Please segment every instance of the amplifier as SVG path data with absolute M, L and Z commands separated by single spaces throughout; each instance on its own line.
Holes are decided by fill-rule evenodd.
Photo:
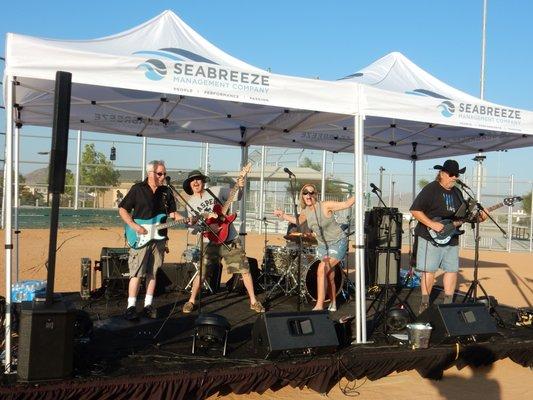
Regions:
M 102 281 L 117 279 L 129 279 L 129 270 L 128 266 L 129 250 L 128 248 L 116 248 L 104 247 L 101 249 L 100 260 L 100 265 L 102 276 Z
M 365 213 L 365 222 L 364 227 L 366 236 L 365 245 L 367 249 L 383 248 L 400 249 L 402 240 L 402 213 L 398 212 L 397 208 L 374 207 L 372 210 Z M 389 235 L 390 233 L 390 244 L 388 241 Z

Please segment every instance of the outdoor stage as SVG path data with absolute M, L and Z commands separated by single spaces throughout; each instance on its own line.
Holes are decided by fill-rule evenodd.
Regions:
M 297 356 L 290 358 L 267 360 L 256 357 L 251 339 L 252 329 L 258 315 L 250 310 L 246 296 L 229 293 L 222 287 L 219 292 L 204 299 L 203 313 L 214 313 L 224 316 L 231 324 L 227 357 L 222 357 L 220 350 L 197 351 L 195 355 L 191 354 L 193 326 L 198 312 L 187 315 L 181 314 L 181 308 L 187 297 L 184 293 L 170 292 L 157 297 L 158 319 L 154 320 L 143 318 L 137 322 L 127 322 L 122 317 L 124 298 L 120 296 L 108 298 L 95 295 L 91 300 L 81 301 L 77 292 L 63 295 L 76 306 L 80 323 L 76 332 L 73 377 L 61 381 L 5 385 L 0 390 L 1 398 L 69 398 L 86 399 L 149 398 L 199 399 L 215 394 L 264 392 L 268 389 L 276 390 L 288 385 L 301 388 L 306 386 L 320 393 L 326 393 L 343 378 L 351 380 L 367 377 L 372 380 L 381 378 L 395 371 L 416 370 L 425 378 L 440 379 L 443 371 L 455 365 L 456 367 L 488 365 L 500 359 L 508 358 L 525 367 L 533 366 L 533 327 L 515 327 L 513 309 L 502 306 L 497 308 L 505 323 L 505 327 L 498 327 L 499 334 L 485 341 L 456 344 L 445 344 L 424 349 L 413 350 L 407 345 L 377 334 L 370 338 L 376 342 L 363 345 L 345 345 L 333 354 L 318 356 Z M 297 307 L 295 296 L 275 298 L 271 303 L 269 311 L 295 311 Z M 338 311 L 329 316 L 334 320 L 353 313 L 354 305 L 350 300 L 340 306 Z M 408 299 L 416 310 L 419 301 L 416 288 Z M 303 304 L 302 311 L 310 310 L 311 304 Z M 88 325 L 86 316 L 93 320 L 93 329 Z M 400 296 L 405 297 L 409 293 L 405 288 Z

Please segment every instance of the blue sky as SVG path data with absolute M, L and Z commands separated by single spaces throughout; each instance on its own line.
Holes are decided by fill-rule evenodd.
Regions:
M 276 73 L 325 79 L 336 79 L 354 72 L 392 51 L 400 51 L 421 67 L 445 82 L 472 95 L 479 95 L 480 79 L 482 0 L 429 1 L 425 0 L 383 1 L 260 1 L 108 1 L 41 1 L 5 2 L 0 19 L 0 34 L 5 38 L 6 31 L 38 36 L 65 39 L 90 39 L 117 33 L 139 24 L 167 9 L 171 9 L 200 34 L 225 51 L 249 63 Z M 485 98 L 490 101 L 514 107 L 533 110 L 533 25 L 530 19 L 533 14 L 533 2 L 525 0 L 488 0 Z M 530 148 L 498 154 L 488 152 L 486 164 L 489 174 L 513 174 L 520 179 L 531 179 L 532 160 Z M 409 162 L 369 157 L 369 170 L 375 172 L 381 164 L 390 170 L 408 173 L 412 170 Z M 35 142 L 23 145 L 22 159 L 35 159 L 35 153 L 48 144 Z M 420 162 L 419 171 L 425 172 L 440 160 Z M 181 158 L 182 162 L 197 164 L 198 152 L 189 152 L 192 158 Z M 215 167 L 228 168 L 224 163 L 226 156 L 221 155 L 213 163 Z M 472 157 L 461 157 L 459 162 L 473 169 Z M 118 150 L 119 162 L 129 150 Z M 1 40 L 0 54 L 4 55 L 5 39 Z M 0 121 L 5 126 L 3 114 Z

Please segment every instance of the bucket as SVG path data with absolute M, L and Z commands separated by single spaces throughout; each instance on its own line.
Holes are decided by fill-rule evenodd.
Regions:
M 411 324 L 407 324 L 408 338 L 409 342 L 413 349 L 422 348 L 428 348 L 432 329 L 431 325 L 424 323 L 415 323 Z

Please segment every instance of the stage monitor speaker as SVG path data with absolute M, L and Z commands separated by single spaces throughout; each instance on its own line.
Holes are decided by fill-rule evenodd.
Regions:
M 80 297 L 84 300 L 90 299 L 91 293 L 91 259 L 85 257 L 81 259 L 81 272 L 80 293 Z
M 311 311 L 307 312 L 268 312 L 260 315 L 254 325 L 252 332 L 252 339 L 256 355 L 263 358 L 274 358 L 280 356 L 307 355 L 314 355 L 334 352 L 339 347 L 339 342 L 334 324 L 328 317 L 328 311 Z
M 366 248 L 374 249 L 379 248 L 384 249 L 388 248 L 393 249 L 400 249 L 402 240 L 402 213 L 398 212 L 397 208 L 374 207 L 371 211 L 365 212 L 365 220 Z M 388 239 L 389 231 L 391 236 L 391 241 L 389 246 Z
M 50 193 L 64 193 L 68 147 L 68 137 L 70 113 L 71 91 L 71 74 L 67 72 L 57 71 L 56 74 L 54 103 L 53 118 L 52 141 L 51 151 L 50 156 L 49 181 L 48 189 Z
M 365 274 L 365 281 L 367 286 L 382 285 L 397 285 L 400 279 L 399 276 L 400 272 L 401 254 L 401 250 L 389 250 L 389 251 L 381 249 L 367 249 L 365 252 L 366 265 Z M 387 253 L 389 258 L 388 283 L 386 279 L 387 273 Z
M 73 367 L 73 334 L 75 317 L 74 310 L 68 309 L 64 302 L 57 302 L 47 307 L 44 303 L 30 302 L 23 302 L 21 306 L 19 336 L 18 360 L 17 373 L 20 381 L 37 381 L 66 378 L 71 375 Z
M 483 339 L 498 333 L 495 321 L 484 304 L 466 304 L 439 304 L 433 305 L 421 314 L 416 320 L 420 322 L 429 322 L 433 328 L 430 341 L 435 344 L 454 341 L 459 338 L 469 336 L 474 336 L 478 339 Z

